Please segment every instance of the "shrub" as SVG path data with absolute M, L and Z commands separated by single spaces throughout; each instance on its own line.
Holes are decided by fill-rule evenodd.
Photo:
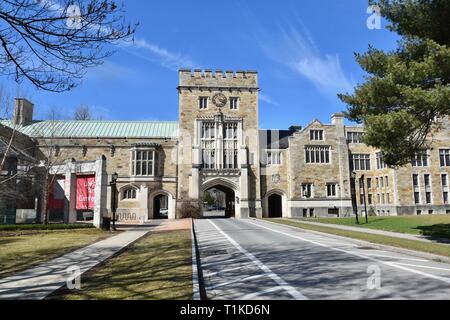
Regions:
M 196 219 L 201 218 L 201 211 L 199 202 L 195 200 L 190 200 L 182 203 L 181 208 L 178 215 L 180 219 L 188 218 L 192 218 Z
M 90 224 L 46 224 L 48 225 L 40 224 L 19 224 L 17 225 L 0 225 L 0 231 L 21 231 L 34 230 L 38 231 L 47 230 L 65 230 L 86 229 L 91 229 L 96 227 Z

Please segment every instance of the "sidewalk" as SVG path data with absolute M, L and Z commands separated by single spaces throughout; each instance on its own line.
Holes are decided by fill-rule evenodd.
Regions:
M 450 245 L 450 240 L 442 239 L 432 239 L 428 237 L 419 235 L 408 234 L 388 231 L 372 229 L 359 227 L 355 227 L 342 225 L 322 223 L 310 222 L 301 220 L 293 219 L 289 219 L 290 221 L 294 221 L 299 223 L 317 226 L 328 227 L 341 230 L 359 232 L 368 234 L 372 234 L 385 236 L 404 239 L 409 240 L 420 241 L 424 242 L 433 243 L 445 244 Z
M 66 285 L 69 274 L 66 270 L 70 267 L 79 267 L 82 275 L 83 274 L 149 233 L 154 232 L 161 232 L 185 229 L 190 229 L 190 219 L 171 221 L 165 220 L 152 222 L 147 225 L 139 226 L 124 226 L 125 232 L 83 248 L 14 275 L 0 280 L 0 299 L 29 300 L 40 300 L 45 298 L 55 291 Z M 82 285 L 82 276 L 81 278 L 81 287 Z

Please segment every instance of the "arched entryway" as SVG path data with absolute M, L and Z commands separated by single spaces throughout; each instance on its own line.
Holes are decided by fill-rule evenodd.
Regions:
M 150 194 L 149 199 L 149 220 L 156 219 L 175 219 L 175 209 L 176 203 L 175 199 L 171 193 L 167 191 L 163 190 L 159 190 Z
M 274 218 L 289 217 L 287 209 L 288 203 L 286 194 L 283 190 L 275 189 L 266 193 L 264 197 L 263 210 L 263 216 L 265 217 Z
M 237 197 L 234 186 L 230 181 L 219 179 L 214 180 L 206 183 L 205 184 L 202 189 L 202 195 L 203 205 L 202 209 L 204 217 L 215 217 L 232 218 L 236 217 L 236 199 Z
M 278 194 L 273 194 L 269 196 L 268 201 L 268 212 L 269 218 L 280 218 L 283 216 L 282 205 L 282 196 Z
M 156 196 L 155 196 L 153 200 L 153 218 L 156 219 L 168 219 L 169 217 L 169 206 L 168 208 L 169 202 L 169 198 L 167 195 L 161 194 Z

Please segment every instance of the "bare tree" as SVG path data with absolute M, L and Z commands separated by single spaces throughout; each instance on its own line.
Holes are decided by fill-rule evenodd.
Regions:
M 101 64 L 105 58 L 114 52 L 108 44 L 120 41 L 127 41 L 132 40 L 136 26 L 125 23 L 123 15 L 123 6 L 119 6 L 112 0 L 1 0 L 0 5 L 0 74 L 13 77 L 16 83 L 26 79 L 40 89 L 55 92 L 61 92 L 70 90 L 79 84 L 87 69 Z
M 74 120 L 81 121 L 92 120 L 92 114 L 91 110 L 89 106 L 81 105 L 75 110 L 74 115 Z

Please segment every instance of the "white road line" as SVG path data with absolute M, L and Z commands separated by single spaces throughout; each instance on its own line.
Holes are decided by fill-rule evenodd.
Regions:
M 298 236 L 296 236 L 277 230 L 267 227 L 261 225 L 247 220 L 245 222 L 276 233 L 282 234 L 286 236 L 307 242 L 312 243 L 316 245 L 330 249 L 341 252 L 356 256 L 382 264 L 399 269 L 420 275 L 447 283 L 450 283 L 450 279 L 423 272 L 409 268 L 400 266 L 394 263 L 376 259 L 372 257 L 362 254 L 338 248 L 337 248 L 314 241 Z
M 436 267 L 420 265 L 411 264 L 396 262 L 391 262 L 394 263 L 397 265 L 409 266 L 414 267 L 430 269 L 445 271 L 450 271 L 450 269 Z
M 240 298 L 240 300 L 252 300 L 257 298 L 261 296 L 262 295 L 269 293 L 275 292 L 281 290 L 281 288 L 279 287 L 273 287 L 262 291 L 254 293 L 249 294 L 244 296 L 245 297 Z
M 257 279 L 261 278 L 265 276 L 264 274 L 258 274 L 260 275 L 256 275 L 234 280 L 229 281 L 215 285 L 210 286 L 205 288 L 207 292 L 215 289 L 221 287 L 233 284 L 235 283 L 248 281 Z
M 414 258 L 410 258 L 395 256 L 386 255 L 375 253 L 369 253 L 363 252 L 365 253 L 361 253 L 364 255 L 378 257 L 382 257 L 395 259 L 400 260 L 406 260 L 420 262 L 429 262 L 429 260 L 419 259 Z
M 216 230 L 220 233 L 231 243 L 241 252 L 247 257 L 256 265 L 268 276 L 278 284 L 282 288 L 288 292 L 294 299 L 299 300 L 307 300 L 307 298 L 293 287 L 291 286 L 277 275 L 271 271 L 271 269 L 265 265 L 252 254 L 243 248 L 234 240 L 224 232 L 215 224 L 210 220 L 207 221 L 213 225 Z

